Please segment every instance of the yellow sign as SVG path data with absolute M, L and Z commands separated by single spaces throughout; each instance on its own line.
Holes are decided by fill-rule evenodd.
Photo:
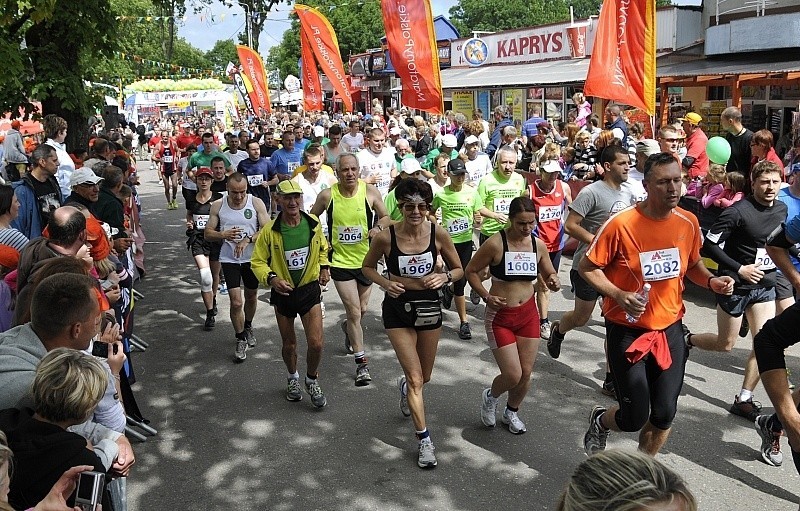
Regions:
M 465 115 L 468 121 L 471 120 L 474 110 L 474 92 L 452 92 L 452 108 L 453 112 L 459 113 L 459 112 Z
M 185 100 L 179 100 L 177 101 L 168 101 L 167 103 L 169 107 L 174 108 L 186 108 L 190 106 L 190 102 Z
M 514 120 L 517 121 L 524 122 L 526 113 L 526 91 L 523 89 L 513 89 L 510 94 L 511 100 L 512 115 Z

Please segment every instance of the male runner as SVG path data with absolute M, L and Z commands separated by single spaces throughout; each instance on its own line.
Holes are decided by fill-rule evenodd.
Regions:
M 248 158 L 240 161 L 237 170 L 244 175 L 245 175 L 248 181 L 248 192 L 256 197 L 260 198 L 265 204 L 268 210 L 271 210 L 271 203 L 270 186 L 276 185 L 279 181 L 273 164 L 271 160 L 261 156 L 260 146 L 257 140 L 251 139 L 246 143 L 246 147 Z
M 155 146 L 152 158 L 155 163 L 159 166 L 159 173 L 162 178 L 167 205 L 167 210 L 173 210 L 178 208 L 177 200 L 178 174 L 177 163 L 180 151 L 175 141 L 169 135 L 169 131 L 162 131 L 159 143 Z M 170 184 L 172 189 L 170 194 Z
M 379 128 L 374 128 L 369 131 L 367 147 L 357 153 L 360 170 L 360 176 L 366 183 L 374 185 L 380 193 L 382 198 L 385 198 L 388 193 L 391 182 L 397 175 L 393 149 L 385 147 L 386 138 L 383 130 Z

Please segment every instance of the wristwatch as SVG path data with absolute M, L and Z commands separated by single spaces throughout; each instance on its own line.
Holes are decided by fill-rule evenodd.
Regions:
M 452 274 L 450 270 L 449 269 L 446 273 L 448 283 L 452 283 L 453 281 Z

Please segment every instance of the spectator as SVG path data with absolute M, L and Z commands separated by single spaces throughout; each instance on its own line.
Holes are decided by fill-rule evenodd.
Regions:
M 44 117 L 42 122 L 45 134 L 47 138 L 45 143 L 53 147 L 56 151 L 59 163 L 56 173 L 56 178 L 61 189 L 62 196 L 66 197 L 70 192 L 69 186 L 71 173 L 75 170 L 75 165 L 66 149 L 64 142 L 67 134 L 68 125 L 66 120 L 54 114 L 49 114 Z
M 73 172 L 70 179 L 70 184 L 71 194 L 65 200 L 65 204 L 73 203 L 77 203 L 91 209 L 98 200 L 100 188 L 100 182 L 104 179 L 85 167 L 80 168 Z
M 575 120 L 575 124 L 580 128 L 587 128 L 587 122 L 592 114 L 592 108 L 582 92 L 577 92 L 572 96 L 572 100 L 577 109 L 577 112 Z
M 765 128 L 754 133 L 750 141 L 750 148 L 752 156 L 751 165 L 753 166 L 759 162 L 765 160 L 774 162 L 783 169 L 783 162 L 778 156 L 773 147 L 773 136 L 771 132 Z
M 124 220 L 124 205 L 117 195 L 123 184 L 124 172 L 119 167 L 109 166 L 103 170 L 102 175 L 103 180 L 100 185 L 99 197 L 90 210 L 97 219 L 108 224 L 111 228 L 114 248 L 118 253 L 124 253 L 130 246 L 132 241 L 125 229 Z
M 19 202 L 19 216 L 10 224 L 21 232 L 29 239 L 40 236 L 44 228 L 48 224 L 52 212 L 63 204 L 63 198 L 60 187 L 55 178 L 55 174 L 59 163 L 56 151 L 53 147 L 43 143 L 35 149 L 32 156 L 34 168 L 20 180 L 13 184 L 15 193 Z
M 502 144 L 502 135 L 503 129 L 507 126 L 512 126 L 513 124 L 508 107 L 504 105 L 499 105 L 494 111 L 495 127 L 491 135 L 489 144 L 486 149 L 486 152 L 490 158 L 493 158 L 496 151 Z
M 0 245 L 4 245 L 12 247 L 20 252 L 30 240 L 16 228 L 11 227 L 11 223 L 17 218 L 19 211 L 19 202 L 11 185 L 0 185 Z
M 21 124 L 17 119 L 11 122 L 11 128 L 7 131 L 3 142 L 4 156 L 6 164 L 6 179 L 11 182 L 18 181 L 28 167 L 28 157 L 20 130 Z

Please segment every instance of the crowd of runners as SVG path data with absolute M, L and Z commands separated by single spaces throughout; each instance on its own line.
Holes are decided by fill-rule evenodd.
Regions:
M 639 432 L 639 450 L 655 456 L 665 444 L 676 416 L 686 363 L 692 349 L 728 352 L 747 331 L 755 338 L 741 387 L 732 391 L 730 412 L 754 423 L 763 460 L 774 467 L 782 464 L 781 435 L 800 449 L 799 393 L 791 394 L 784 354 L 800 324 L 800 308 L 793 299 L 800 284 L 797 244 L 800 239 L 800 140 L 784 155 L 776 155 L 768 130 L 753 133 L 742 126 L 739 109 L 727 108 L 721 118 L 731 152 L 728 162 L 709 160 L 701 115 L 691 112 L 646 138 L 643 126 L 627 123 L 620 106 L 610 105 L 597 117 L 581 94 L 575 94 L 575 115 L 558 126 L 535 115 L 516 126 L 507 107 L 497 107 L 486 121 L 478 110 L 470 121 L 460 113 L 424 117 L 375 105 L 369 115 L 283 112 L 227 130 L 213 118 L 158 119 L 96 137 L 85 160 L 71 154 L 71 169 L 58 151 L 67 126 L 52 118 L 54 145 L 43 144 L 32 153 L 32 166 L 7 192 L 0 186 L 0 256 L 8 246 L 17 253 L 15 292 L 30 279 L 40 288 L 48 279 L 36 275 L 46 259 L 72 255 L 90 262 L 102 309 L 117 314 L 100 339 L 113 345 L 127 336 L 130 283 L 144 272 L 138 215 L 136 160 L 149 161 L 163 186 L 166 208 L 184 216 L 187 248 L 197 269 L 207 332 L 230 329 L 232 360 L 242 364 L 257 344 L 252 325 L 256 315 L 274 315 L 287 373 L 286 400 L 301 402 L 306 394 L 315 408 L 329 404 L 323 389 L 324 295 L 334 289 L 344 307 L 344 348 L 353 358 L 353 385 L 370 386 L 374 371 L 362 325 L 373 286 L 383 290 L 382 323 L 403 372 L 397 380 L 399 410 L 413 422 L 421 469 L 438 466 L 433 441 L 425 419 L 424 388 L 432 376 L 440 337 L 472 338 L 475 327 L 484 329 L 498 372 L 475 400 L 476 420 L 494 428 L 498 417 L 512 435 L 526 433 L 523 409 L 541 340 L 553 359 L 571 347 L 568 333 L 587 324 L 599 299 L 605 324 L 606 375 L 601 388 L 619 404 L 590 410 L 584 444 L 588 456 L 604 450 L 610 431 Z M 683 324 L 685 280 L 715 295 L 717 330 L 693 333 Z M 14 313 L 0 336 L 0 388 L 4 393 L 2 357 L 27 324 Z M 567 278 L 575 298 L 570 311 L 550 311 L 548 293 L 561 291 Z M 118 445 L 106 468 L 125 475 L 134 459 L 129 445 Z M 765 416 L 754 396 L 760 375 L 777 413 Z M 122 371 L 113 351 L 108 358 L 110 392 Z M 219 296 L 228 294 L 231 322 L 217 320 Z M 456 331 L 442 330 L 443 313 L 453 308 L 459 319 Z M 467 301 L 484 304 L 482 326 L 467 314 Z M 272 312 L 258 311 L 258 288 L 268 288 Z M 564 255 L 573 256 L 570 274 L 559 274 Z M 305 358 L 294 326 L 299 316 L 305 341 Z M 46 351 L 65 344 L 48 343 L 33 325 Z M 85 349 L 92 332 L 69 346 Z M 21 394 L 1 401 L 8 407 L 18 404 Z M 108 232 L 94 233 L 93 224 L 106 225 Z

